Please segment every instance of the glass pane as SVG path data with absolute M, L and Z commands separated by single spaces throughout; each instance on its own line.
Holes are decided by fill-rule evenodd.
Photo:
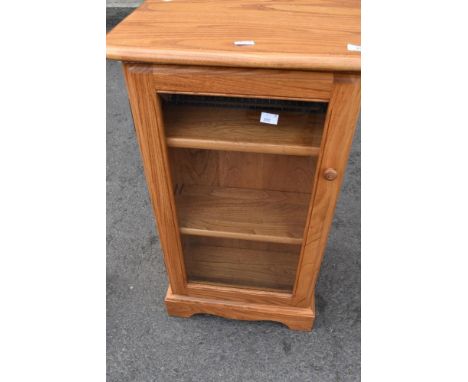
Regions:
M 194 282 L 216 283 L 241 287 L 292 291 L 303 237 L 327 105 L 322 103 L 226 97 L 179 95 L 162 95 L 165 128 L 179 225 L 182 238 L 185 263 L 189 281 Z

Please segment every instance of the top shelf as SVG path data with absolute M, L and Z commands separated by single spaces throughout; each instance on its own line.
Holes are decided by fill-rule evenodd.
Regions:
M 324 111 L 320 110 L 308 113 L 293 111 L 277 111 L 266 109 L 254 109 L 230 108 L 202 105 L 188 105 L 167 103 L 164 109 L 164 117 L 166 129 L 166 140 L 169 147 L 222 150 L 261 153 L 307 156 L 315 156 L 319 154 L 325 115 Z M 260 123 L 261 111 L 279 114 L 278 125 Z

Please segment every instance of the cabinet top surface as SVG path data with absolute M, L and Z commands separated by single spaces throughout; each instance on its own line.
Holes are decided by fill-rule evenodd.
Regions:
M 361 53 L 349 49 L 348 44 L 360 47 L 360 0 L 237 0 L 226 2 L 215 0 L 148 0 L 107 34 L 107 58 L 125 61 L 173 64 L 296 69 L 338 71 L 361 71 Z M 234 45 L 239 41 L 254 42 L 254 45 Z

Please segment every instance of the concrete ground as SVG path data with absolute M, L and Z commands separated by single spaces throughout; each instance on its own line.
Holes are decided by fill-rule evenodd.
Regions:
M 309 333 L 291 331 L 279 323 L 235 321 L 201 314 L 188 319 L 167 317 L 163 302 L 167 283 L 159 240 L 152 214 L 120 65 L 119 62 L 107 61 L 107 374 L 109 382 L 188 381 L 360 381 L 360 122 L 353 144 L 350 160 L 328 243 L 317 287 L 317 317 L 314 329 Z M 107 30 L 131 10 L 125 8 L 108 9 Z

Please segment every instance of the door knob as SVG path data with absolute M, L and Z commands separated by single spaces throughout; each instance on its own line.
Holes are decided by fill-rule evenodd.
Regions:
M 336 179 L 338 174 L 336 170 L 332 168 L 329 168 L 324 171 L 324 178 L 329 181 L 332 181 Z

